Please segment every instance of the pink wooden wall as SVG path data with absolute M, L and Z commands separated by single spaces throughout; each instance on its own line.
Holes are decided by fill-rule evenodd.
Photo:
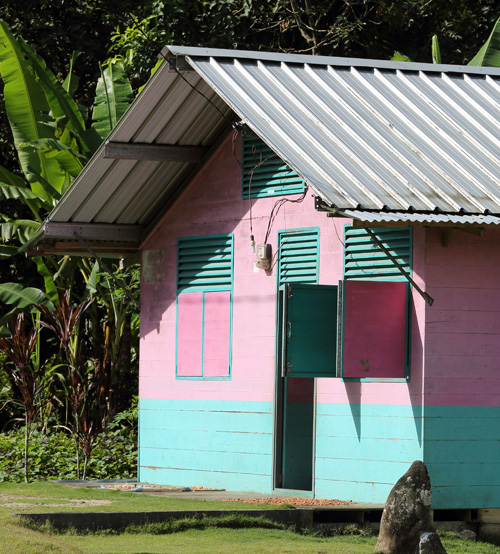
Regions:
M 145 243 L 144 249 L 164 249 L 163 277 L 159 284 L 142 284 L 140 398 L 165 399 L 242 400 L 273 402 L 276 313 L 276 272 L 269 276 L 264 271 L 253 272 L 254 255 L 250 246 L 249 200 L 241 200 L 241 170 L 231 151 L 231 141 L 229 137 L 216 154 L 188 188 Z M 227 381 L 193 380 L 175 380 L 176 299 L 176 237 L 234 233 L 234 268 L 232 378 Z M 422 392 L 423 333 L 425 312 L 424 301 L 414 294 L 414 312 L 412 324 L 412 383 L 343 383 L 338 379 L 318 379 L 318 402 L 420 405 Z M 302 204 L 285 204 L 277 216 L 269 240 L 276 251 L 277 230 L 311 227 L 320 227 L 320 284 L 336 284 L 342 277 L 343 249 L 343 227 L 349 220 L 328 217 L 314 210 L 314 199 L 310 191 Z M 253 231 L 257 243 L 263 242 L 270 213 L 277 197 L 253 200 Z M 423 287 L 425 237 L 424 230 L 416 228 L 414 234 L 414 279 Z M 242 151 L 238 142 L 236 152 Z
M 455 232 L 448 247 L 441 246 L 442 230 L 428 229 L 426 240 L 426 262 L 427 290 L 435 300 L 433 306 L 426 311 L 426 326 L 425 351 L 426 371 L 425 404 L 432 406 L 500 406 L 500 231 L 488 230 L 483 238 L 459 231 Z

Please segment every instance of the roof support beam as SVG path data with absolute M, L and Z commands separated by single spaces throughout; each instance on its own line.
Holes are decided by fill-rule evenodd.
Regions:
M 51 240 L 74 240 L 75 232 L 88 241 L 102 240 L 107 241 L 140 242 L 141 235 L 145 227 L 141 225 L 133 225 L 78 223 L 72 223 L 48 221 L 42 226 L 44 239 Z
M 190 146 L 168 145 L 155 144 L 133 143 L 107 142 L 104 149 L 104 158 L 169 162 L 200 163 L 203 159 L 209 149 L 199 146 Z
M 23 250 L 28 257 L 56 255 L 61 255 L 89 257 L 88 250 L 81 243 L 76 240 L 65 240 L 61 241 L 45 242 L 28 248 Z M 105 258 L 116 259 L 122 259 L 131 257 L 138 253 L 139 243 L 90 241 L 86 243 L 91 246 L 99 255 Z

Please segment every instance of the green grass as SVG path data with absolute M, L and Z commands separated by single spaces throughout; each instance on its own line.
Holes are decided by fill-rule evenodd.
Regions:
M 122 533 L 111 533 L 107 532 L 79 534 L 74 532 L 60 533 L 31 529 L 21 526 L 11 517 L 13 513 L 28 512 L 63 511 L 129 511 L 221 509 L 225 510 L 244 509 L 255 507 L 244 504 L 171 498 L 99 489 L 74 488 L 55 484 L 33 484 L 27 485 L 0 483 L 0 554 L 156 554 L 179 553 L 183 554 L 208 553 L 268 554 L 272 553 L 333 554 L 372 554 L 377 538 L 366 535 L 340 535 L 332 537 L 324 537 L 317 533 L 299 534 L 278 525 L 232 516 L 216 518 L 211 521 L 206 520 L 170 522 L 129 529 Z M 448 554 L 500 554 L 500 548 L 487 544 L 461 540 L 451 534 L 444 534 L 443 542 Z M 92 506 L 91 501 L 108 501 L 106 505 Z M 76 506 L 75 501 L 86 501 L 88 505 Z M 42 504 L 56 504 L 56 506 L 46 506 Z M 231 528 L 240 525 L 244 528 Z

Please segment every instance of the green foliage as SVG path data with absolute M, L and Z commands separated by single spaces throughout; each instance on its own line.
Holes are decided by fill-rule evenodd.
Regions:
M 304 529 L 303 533 L 307 535 L 326 538 L 327 537 L 342 536 L 365 537 L 372 537 L 374 534 L 373 529 L 367 524 L 338 524 L 334 525 L 324 524 L 316 525 L 312 530 Z
M 101 66 L 101 76 L 98 81 L 96 89 L 96 95 L 94 104 L 92 128 L 96 131 L 101 139 L 105 139 L 109 134 L 120 118 L 126 110 L 133 99 L 132 89 L 126 75 L 122 63 L 116 62 L 108 65 L 104 70 Z
M 432 59 L 433 63 L 438 64 L 442 63 L 441 62 L 441 56 L 438 38 L 435 34 L 432 38 L 432 44 L 431 48 L 432 54 Z
M 32 287 L 24 287 L 17 283 L 0 283 L 0 294 L 2 301 L 9 305 L 12 305 L 17 308 L 24 308 L 36 304 L 42 304 L 50 306 L 53 310 L 53 305 L 47 298 L 43 291 Z
M 136 424 L 131 412 L 126 414 L 117 414 L 115 422 L 108 431 L 100 435 L 87 468 L 89 479 L 135 478 L 137 469 L 137 437 Z M 32 430 L 30 441 L 30 476 L 32 480 L 77 479 L 75 442 L 67 431 L 56 428 L 45 431 Z M 0 433 L 0 481 L 21 482 L 24 478 L 24 428 L 20 427 L 9 432 Z
M 500 17 L 496 23 L 490 35 L 485 43 L 474 57 L 469 63 L 468 65 L 475 66 L 479 66 L 500 67 Z

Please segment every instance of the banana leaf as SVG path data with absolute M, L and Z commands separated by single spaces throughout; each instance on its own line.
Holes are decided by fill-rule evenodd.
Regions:
M 126 110 L 133 99 L 133 95 L 131 85 L 127 78 L 122 64 L 116 62 L 109 65 L 104 69 L 100 66 L 101 72 L 101 76 L 98 81 L 96 89 L 96 96 L 94 101 L 93 118 L 92 128 L 96 130 L 99 135 L 102 139 L 106 138 Z
M 34 304 L 47 306 L 50 309 L 54 309 L 53 304 L 41 290 L 31 287 L 24 287 L 17 283 L 0 283 L 0 300 L 6 304 L 21 309 Z
M 47 66 L 44 60 L 33 51 L 25 42 L 22 38 L 18 38 L 18 42 L 24 54 L 30 61 L 49 104 L 52 117 L 56 120 L 64 120 L 68 128 L 70 129 L 80 138 L 83 149 L 87 154 L 93 153 L 90 146 L 86 144 L 83 138 L 83 134 L 85 130 L 85 123 L 80 110 L 77 104 L 61 84 L 56 79 L 53 73 Z
M 36 172 L 34 168 L 28 166 L 29 171 L 28 180 L 32 186 L 32 189 L 41 197 L 47 198 L 47 202 L 54 206 L 57 201 L 62 197 L 62 192 L 65 192 L 66 173 L 64 171 L 64 179 L 57 190 L 41 175 Z M 31 148 L 23 148 L 22 150 L 33 149 Z M 51 159 L 47 156 L 44 156 L 49 160 Z
M 100 278 L 99 269 L 99 263 L 96 261 L 93 266 L 92 270 L 90 274 L 86 280 L 86 284 L 84 293 L 82 297 L 83 300 L 87 300 L 93 294 L 97 293 L 97 284 Z
M 79 82 L 79 77 L 74 73 L 73 68 L 75 63 L 77 59 L 81 54 L 81 52 L 73 51 L 68 74 L 65 79 L 63 83 L 63 87 L 69 95 L 73 98 L 75 92 L 78 86 Z
M 496 22 L 494 27 L 489 37 L 485 43 L 474 57 L 467 65 L 474 66 L 500 67 L 500 17 Z
M 21 186 L 9 185 L 2 182 L 0 176 L 0 198 L 6 199 L 19 199 L 23 201 L 28 200 L 39 200 L 38 196 L 30 189 L 25 186 Z
M 37 221 L 41 222 L 42 218 L 40 215 L 40 210 L 42 206 L 46 209 L 50 209 L 51 205 L 45 203 L 34 193 L 29 189 L 25 180 L 21 177 L 0 166 L 0 198 L 9 199 L 16 198 L 22 200 L 31 210 Z
M 57 290 L 54 279 L 51 273 L 48 269 L 46 265 L 41 257 L 32 257 L 33 261 L 36 263 L 38 271 L 44 280 L 46 295 L 53 303 L 58 303 L 58 297 Z
M 431 53 L 432 51 L 432 60 L 434 64 L 440 64 L 441 62 L 441 58 L 440 49 L 439 45 L 438 38 L 435 34 L 432 38 Z
M 33 142 L 28 145 L 34 147 L 45 154 L 49 160 L 53 158 L 57 160 L 63 170 L 69 173 L 74 179 L 81 172 L 86 162 L 86 158 L 76 152 L 71 148 L 67 146 L 62 142 L 56 139 L 41 139 L 41 140 Z
M 18 249 L 16 246 L 12 246 L 0 245 L 0 259 L 3 259 L 8 258 L 17 254 L 18 253 Z
M 23 219 L 15 220 L 4 218 L 4 222 L 0 223 L 0 234 L 3 242 L 7 242 L 16 237 L 23 243 L 27 242 L 33 236 L 40 226 L 40 223 L 36 221 Z
M 25 180 L 21 177 L 13 173 L 4 167 L 0 165 L 0 182 L 21 188 L 22 187 L 26 188 L 26 184 Z
M 396 50 L 391 58 L 391 61 L 397 61 L 408 62 L 412 62 L 412 59 L 407 56 L 404 54 Z
M 4 83 L 4 94 L 6 111 L 13 134 L 15 145 L 18 151 L 20 163 L 33 191 L 45 200 L 50 200 L 43 187 L 39 186 L 35 176 L 30 174 L 30 168 L 34 170 L 36 175 L 40 175 L 57 190 L 61 188 L 65 180 L 65 174 L 55 159 L 47 159 L 45 155 L 31 148 L 20 148 L 20 145 L 44 138 L 54 138 L 53 122 L 49 115 L 50 108 L 42 88 L 35 78 L 31 61 L 26 59 L 26 55 L 3 21 L 0 21 L 0 75 Z

